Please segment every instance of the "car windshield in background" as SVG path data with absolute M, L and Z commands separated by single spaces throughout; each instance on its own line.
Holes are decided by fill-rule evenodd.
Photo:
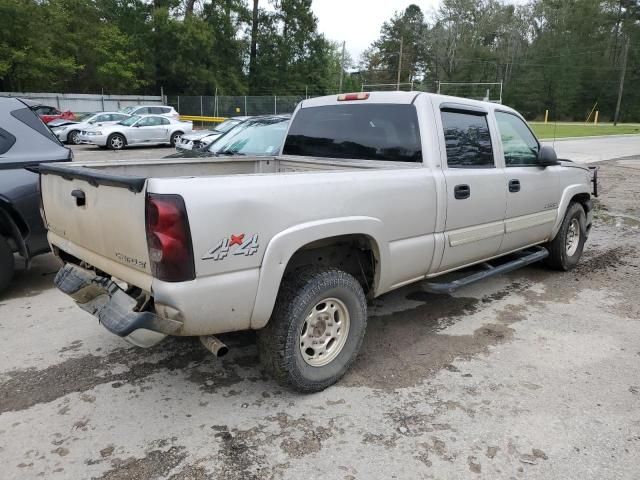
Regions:
M 215 131 L 224 133 L 228 131 L 239 123 L 241 123 L 241 120 L 227 119 L 215 127 Z
M 128 106 L 130 107 L 126 107 L 120 110 L 118 110 L 122 113 L 126 114 L 130 114 L 133 110 L 137 108 L 137 106 Z
M 81 113 L 75 115 L 75 121 L 81 122 L 84 121 L 88 120 L 89 118 L 94 116 L 98 114 L 94 113 Z
M 422 155 L 418 121 L 415 106 L 406 104 L 346 104 L 338 105 L 303 108 L 299 110 L 288 134 L 283 154 L 317 157 L 412 162 L 422 162 Z
M 128 126 L 132 126 L 134 124 L 141 118 L 143 118 L 140 116 L 133 116 L 119 122 L 120 125 Z
M 268 118 L 249 120 L 239 125 L 210 146 L 209 151 L 217 154 L 228 155 L 274 155 L 278 153 L 282 144 L 289 122 L 289 118 L 277 117 Z

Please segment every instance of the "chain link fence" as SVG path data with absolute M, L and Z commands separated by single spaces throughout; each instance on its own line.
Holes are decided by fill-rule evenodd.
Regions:
M 182 115 L 218 117 L 249 116 L 269 114 L 275 114 L 292 113 L 299 102 L 305 99 L 305 95 L 295 96 L 199 96 L 167 95 L 167 104 L 173 107 Z

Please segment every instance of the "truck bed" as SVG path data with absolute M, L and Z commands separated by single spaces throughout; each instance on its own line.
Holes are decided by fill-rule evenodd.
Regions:
M 150 178 L 208 177 L 237 175 L 278 174 L 301 172 L 309 173 L 342 170 L 415 168 L 423 166 L 419 164 L 360 160 L 326 159 L 307 157 L 277 156 L 275 157 L 227 157 L 184 159 L 162 159 L 123 161 L 92 161 L 61 166 L 55 165 L 46 165 L 39 169 L 41 173 L 58 175 L 69 180 L 74 179 L 84 180 L 93 185 L 105 185 L 125 187 L 135 192 L 143 191 L 145 181 Z

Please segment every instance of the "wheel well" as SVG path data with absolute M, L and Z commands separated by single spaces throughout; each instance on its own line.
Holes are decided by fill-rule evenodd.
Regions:
M 571 202 L 575 202 L 581 204 L 586 213 L 588 213 L 593 207 L 593 205 L 591 201 L 591 196 L 587 193 L 581 193 L 574 195 L 571 200 Z
M 0 235 L 6 238 L 9 242 L 12 249 L 21 252 L 19 253 L 24 256 L 29 255 L 24 243 L 24 239 L 29 235 L 29 228 L 20 215 L 12 209 L 10 205 L 3 205 L 3 202 L 0 202 Z
M 287 264 L 285 275 L 298 268 L 310 265 L 332 266 L 351 274 L 359 281 L 366 294 L 374 291 L 377 278 L 378 253 L 375 241 L 369 236 L 362 234 L 351 234 L 327 238 L 309 243 L 296 251 Z

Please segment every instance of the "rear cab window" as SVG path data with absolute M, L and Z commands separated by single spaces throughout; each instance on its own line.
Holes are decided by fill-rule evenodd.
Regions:
M 338 159 L 353 159 L 410 162 L 422 162 L 421 140 L 416 109 L 412 104 L 344 104 L 302 108 L 296 113 L 285 142 L 282 154 Z

